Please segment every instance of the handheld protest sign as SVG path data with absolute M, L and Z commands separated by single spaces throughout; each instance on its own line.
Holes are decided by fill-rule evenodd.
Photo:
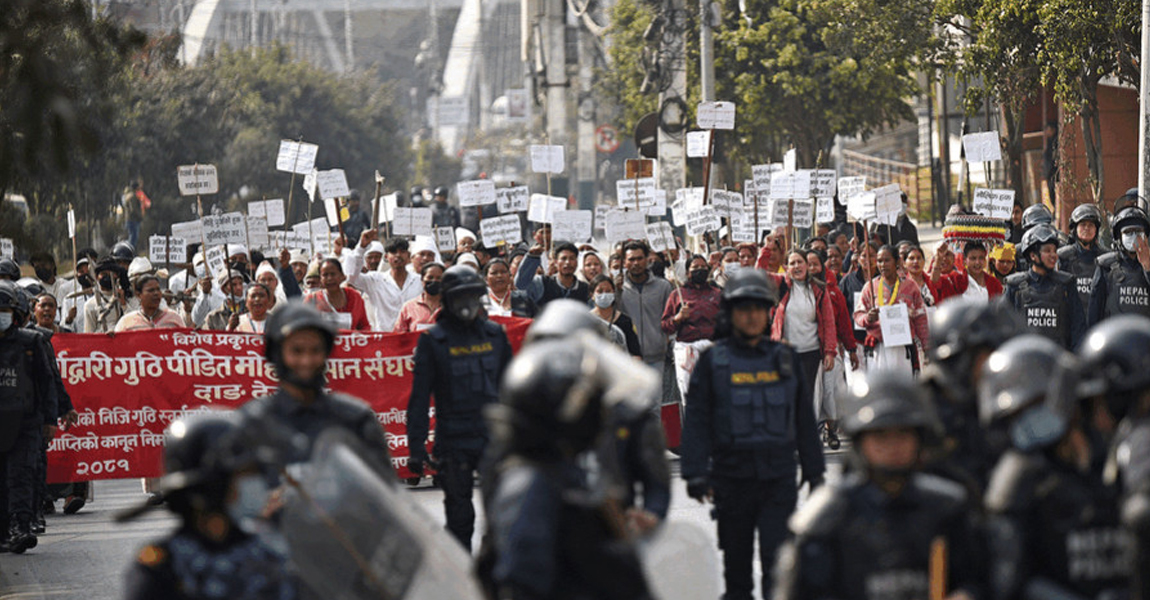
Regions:
M 172 263 L 181 264 L 187 262 L 187 240 L 178 237 L 155 235 L 149 236 L 149 259 L 153 264 L 166 263 Z
M 705 130 L 701 131 L 693 131 L 687 133 L 687 158 L 701 158 L 706 157 L 710 144 L 710 139 L 713 134 L 713 130 Z
M 15 259 L 13 239 L 9 238 L 0 238 L 0 258 L 4 258 Z
M 457 247 L 457 242 L 455 236 L 455 231 L 453 227 L 436 227 L 434 231 L 434 235 L 437 245 L 437 249 L 441 252 L 454 252 Z
M 565 198 L 539 194 L 531 194 L 527 218 L 530 221 L 540 223 L 553 223 L 555 214 L 566 209 L 567 202 Z
M 665 221 L 658 221 L 645 225 L 646 236 L 651 249 L 656 252 L 662 252 L 676 248 L 676 243 L 672 229 L 670 224 Z
M 497 198 L 494 181 L 481 179 L 479 180 L 468 181 L 457 183 L 457 190 L 460 207 L 475 207 L 497 203 Z
M 962 143 L 967 162 L 988 162 L 1001 160 L 1001 148 L 999 142 L 999 135 L 997 131 L 984 132 L 967 134 L 962 136 Z
M 417 208 L 407 207 L 396 207 L 392 223 L 392 230 L 394 235 L 414 236 L 423 235 L 429 236 L 433 235 L 432 218 L 432 209 L 424 207 Z
M 480 236 L 485 247 L 491 248 L 501 245 L 511 245 L 519 243 L 523 237 L 519 215 L 515 214 L 510 214 L 480 220 Z
M 1015 192 L 1014 190 L 1004 190 L 981 188 L 975 188 L 972 207 L 976 213 L 995 219 L 1009 220 L 1012 212 Z
M 657 186 L 654 178 L 637 178 L 616 181 L 616 194 L 619 207 L 626 209 L 633 209 L 645 213 L 649 212 L 657 203 Z
M 280 141 L 276 162 L 276 170 L 305 175 L 314 168 L 319 145 L 286 139 Z
M 495 193 L 497 200 L 498 212 L 502 214 L 517 212 L 526 212 L 529 206 L 530 194 L 528 186 L 513 186 L 513 187 L 497 189 Z
M 343 198 L 349 196 L 350 192 L 345 173 L 343 169 L 329 169 L 331 170 L 320 171 L 316 173 L 316 184 L 320 197 L 324 199 L 339 198 Z
M 177 173 L 178 184 L 181 195 L 201 195 L 218 193 L 218 180 L 216 167 L 212 165 L 195 165 L 178 166 Z
M 552 228 L 552 241 L 566 241 L 578 244 L 584 243 L 591 239 L 592 233 L 592 224 L 593 212 L 589 210 L 563 210 L 554 214 Z
M 640 212 L 617 210 L 608 214 L 605 225 L 605 234 L 610 245 L 631 239 L 646 240 L 646 216 Z
M 875 220 L 880 223 L 890 226 L 895 225 L 902 207 L 901 198 L 901 191 L 898 184 L 891 184 L 872 190 L 872 192 L 875 196 Z
M 531 145 L 529 148 L 529 155 L 532 171 L 536 173 L 562 173 L 565 169 L 565 153 L 563 145 Z

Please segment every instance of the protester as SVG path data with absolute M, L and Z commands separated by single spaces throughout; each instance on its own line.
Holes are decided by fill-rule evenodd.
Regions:
M 404 303 L 398 315 L 393 331 L 397 333 L 405 333 L 424 330 L 432 326 L 435 322 L 441 306 L 441 291 L 442 279 L 446 268 L 441 264 L 433 262 L 424 265 L 420 274 L 422 281 L 422 290 L 419 296 Z
M 986 273 L 987 249 L 982 243 L 975 241 L 967 241 L 963 250 L 964 271 L 956 270 L 947 275 L 942 276 L 940 263 L 936 261 L 932 269 L 929 289 L 933 286 L 931 294 L 939 304 L 949 298 L 960 296 L 987 302 L 1003 293 L 1003 285 L 995 278 Z
M 589 284 L 601 274 L 605 273 L 606 265 L 601 254 L 593 250 L 585 250 L 580 253 L 578 262 L 579 266 L 577 277 L 582 281 Z
M 349 191 L 349 195 L 347 198 L 347 207 L 348 217 L 343 220 L 342 229 L 344 235 L 346 235 L 348 240 L 354 241 L 359 239 L 362 232 L 372 229 L 371 219 L 369 214 L 362 209 L 361 202 L 362 195 L 359 190 L 354 189 Z
M 275 270 L 267 261 L 263 261 L 259 265 L 256 271 L 255 281 L 263 285 L 269 290 L 270 294 L 269 302 L 273 305 L 280 303 L 286 303 L 287 299 L 286 293 L 280 285 L 280 281 Z
M 996 247 L 989 253 L 990 270 L 992 275 L 1002 283 L 1004 283 L 1005 279 L 1015 271 L 1015 245 L 1009 242 Z
M 521 264 L 515 280 L 515 287 L 527 293 L 528 297 L 542 309 L 550 301 L 559 298 L 565 298 L 585 302 L 589 300 L 589 291 L 587 283 L 578 280 L 575 275 L 579 253 L 577 248 L 572 243 L 564 242 L 555 245 L 553 249 L 554 261 L 558 272 L 554 275 L 535 275 L 536 270 L 540 265 L 540 257 L 544 248 L 539 242 L 530 249 Z
M 861 305 L 854 311 L 855 324 L 866 328 L 865 346 L 868 358 L 867 363 L 868 370 L 895 370 L 906 374 L 917 373 L 925 357 L 922 352 L 928 348 L 928 326 L 925 308 L 918 286 L 913 282 L 899 276 L 897 254 L 891 246 L 884 246 L 877 252 L 877 265 L 879 274 L 867 283 L 862 292 Z M 890 345 L 884 343 L 880 307 L 889 306 L 902 303 L 906 308 L 906 321 L 890 324 L 903 330 L 909 340 L 906 344 Z
M 219 273 L 219 286 L 225 297 L 225 301 L 220 307 L 208 314 L 201 328 L 206 330 L 223 331 L 235 330 L 239 323 L 239 317 L 246 311 L 244 290 L 245 285 L 242 273 L 235 270 L 229 270 Z
M 905 276 L 917 285 L 923 298 L 924 304 L 929 314 L 941 300 L 936 287 L 925 273 L 924 268 L 926 263 L 925 256 L 921 247 L 913 245 L 907 249 L 904 265 Z
M 378 331 L 393 331 L 400 312 L 405 303 L 418 297 L 422 290 L 422 283 L 417 275 L 408 271 L 407 266 L 410 258 L 408 241 L 399 237 L 391 239 L 385 248 L 389 269 L 385 272 L 374 270 L 362 271 L 362 263 L 369 250 L 379 243 L 375 241 L 376 233 L 375 229 L 367 229 L 361 234 L 359 243 L 353 251 L 345 253 L 343 260 L 345 272 L 349 274 L 347 281 L 348 285 L 364 293 L 374 309 L 374 329 Z
M 725 287 L 727 280 L 740 270 L 742 266 L 738 254 L 737 250 L 732 247 L 725 247 L 720 250 L 718 266 L 712 270 L 712 279 L 715 285 L 721 288 Z
M 642 358 L 642 353 L 640 344 L 633 321 L 619 309 L 620 299 L 615 281 L 606 275 L 600 274 L 590 282 L 592 290 L 592 302 L 591 313 L 598 317 L 617 330 L 622 337 L 622 348 L 635 358 Z
M 117 323 L 114 330 L 115 333 L 164 328 L 181 328 L 185 326 L 183 321 L 175 312 L 161 307 L 162 295 L 159 279 L 153 275 L 144 275 L 138 279 L 134 285 L 135 291 L 140 303 L 140 308 L 124 315 Z
M 674 335 L 677 343 L 691 343 L 703 340 L 712 340 L 719 311 L 721 290 L 709 281 L 710 269 L 706 259 L 700 255 L 695 255 L 690 260 L 688 266 L 688 280 L 685 285 L 676 289 L 669 297 L 663 312 L 661 322 L 664 333 Z
M 229 321 L 228 330 L 238 332 L 263 334 L 266 326 L 267 317 L 272 305 L 273 295 L 267 286 L 257 282 L 248 287 L 245 302 L 246 312 L 242 314 L 233 313 L 233 318 Z
M 623 245 L 625 272 L 620 292 L 622 310 L 631 318 L 638 336 L 644 363 L 656 370 L 662 378 L 665 368 L 668 343 L 667 335 L 662 328 L 662 316 L 673 289 L 670 283 L 651 274 L 647 265 L 649 249 L 644 242 L 630 241 Z
M 370 330 L 363 300 L 359 293 L 353 289 L 341 286 L 345 279 L 342 266 L 336 258 L 329 258 L 322 261 L 320 269 L 322 288 L 309 293 L 304 297 L 304 301 L 313 306 L 333 320 L 338 329 L 362 331 Z
M 483 269 L 483 274 L 488 290 L 484 300 L 484 305 L 489 316 L 511 316 L 533 318 L 538 309 L 524 291 L 512 289 L 511 275 L 506 261 L 501 258 L 493 258 L 487 262 Z
M 98 263 L 95 270 L 97 283 L 94 296 L 84 304 L 84 333 L 110 333 L 127 311 L 127 302 L 126 293 L 127 277 L 126 270 L 108 257 Z

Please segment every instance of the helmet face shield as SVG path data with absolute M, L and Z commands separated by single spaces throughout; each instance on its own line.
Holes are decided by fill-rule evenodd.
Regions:
M 455 318 L 463 322 L 473 322 L 481 314 L 483 309 L 481 293 L 469 293 L 461 296 L 453 297 L 449 304 L 448 310 Z

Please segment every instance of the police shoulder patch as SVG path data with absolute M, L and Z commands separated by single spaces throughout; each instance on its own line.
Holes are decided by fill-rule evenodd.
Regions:
M 153 544 L 149 544 L 141 549 L 137 557 L 137 561 L 142 565 L 146 567 L 153 568 L 160 566 L 167 562 L 168 557 L 168 553 L 163 547 Z

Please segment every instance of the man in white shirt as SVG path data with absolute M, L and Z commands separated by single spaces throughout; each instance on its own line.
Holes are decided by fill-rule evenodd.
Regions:
M 361 272 L 367 248 L 375 241 L 377 233 L 375 229 L 368 229 L 361 234 L 359 243 L 353 251 L 346 252 L 342 259 L 344 272 L 347 276 L 347 284 L 365 294 L 374 310 L 373 326 L 376 331 L 391 332 L 404 303 L 419 296 L 422 292 L 421 277 L 408 271 L 407 266 L 410 259 L 408 243 L 406 239 L 398 238 L 391 239 L 386 246 L 386 259 L 390 268 L 387 272 L 371 271 Z

